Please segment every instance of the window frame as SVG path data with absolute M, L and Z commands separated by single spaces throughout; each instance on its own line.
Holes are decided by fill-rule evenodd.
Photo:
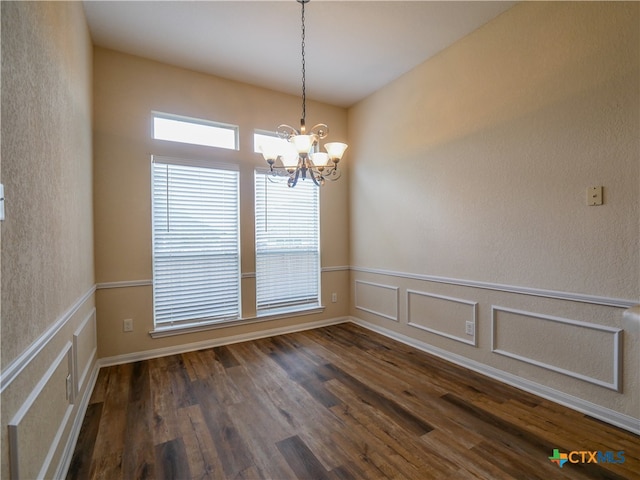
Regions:
M 151 111 L 151 139 L 175 143 L 202 147 L 217 148 L 224 150 L 239 151 L 239 126 L 232 124 L 198 118 L 160 112 L 156 111 Z M 197 126 L 203 126 L 216 128 L 233 132 L 234 140 L 233 148 L 222 145 L 215 145 L 204 143 L 196 143 L 187 141 L 164 138 L 156 138 L 155 119 L 175 121 L 187 124 L 191 124 Z
M 257 184 L 258 180 L 258 176 L 262 176 L 261 180 L 268 184 L 271 180 L 268 169 L 264 168 L 254 168 L 254 224 L 255 246 L 254 250 L 256 270 L 255 281 L 256 307 L 256 314 L 258 318 L 273 316 L 294 314 L 298 312 L 303 312 L 311 310 L 322 309 L 322 298 L 321 289 L 322 285 L 321 248 L 321 226 L 320 189 L 310 181 L 309 186 L 304 188 L 312 188 L 316 193 L 316 200 L 315 209 L 317 213 L 315 220 L 315 233 L 317 262 L 316 263 L 314 279 L 315 279 L 316 290 L 313 302 L 296 303 L 292 302 L 288 305 L 280 307 L 260 307 L 260 294 L 259 249 L 258 231 L 259 225 L 258 188 Z M 279 183 L 290 192 L 292 189 L 286 185 L 286 179 L 282 179 Z M 299 183 L 294 189 L 300 189 L 301 185 L 306 186 L 306 183 Z
M 242 320 L 241 243 L 240 177 L 240 171 L 237 165 L 228 163 L 197 159 L 171 157 L 160 155 L 151 155 L 150 172 L 151 188 L 151 228 L 152 242 L 151 246 L 152 264 L 152 287 L 153 333 L 166 332 L 175 333 L 194 328 L 199 329 L 212 328 L 218 325 L 224 325 Z M 236 245 L 234 258 L 237 262 L 234 285 L 237 301 L 234 315 L 207 316 L 189 319 L 181 319 L 173 321 L 162 321 L 158 322 L 156 310 L 157 279 L 156 250 L 156 200 L 154 192 L 154 164 L 216 170 L 223 170 L 235 172 L 235 231 Z

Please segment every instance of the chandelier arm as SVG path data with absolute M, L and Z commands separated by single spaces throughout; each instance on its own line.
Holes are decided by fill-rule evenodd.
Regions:
M 327 137 L 329 133 L 329 128 L 326 124 L 320 123 L 321 124 L 317 124 L 310 129 L 310 133 L 316 135 L 319 139 L 323 139 Z
M 300 173 L 300 168 L 296 168 L 295 173 L 290 173 L 289 178 L 287 182 L 287 185 L 291 188 L 295 187 L 298 181 Z
M 286 124 L 282 124 L 277 127 L 277 128 L 276 132 L 278 136 L 279 137 L 288 141 L 290 137 L 300 134 L 298 130 L 291 126 Z
M 278 165 L 274 164 L 270 170 L 271 171 L 268 172 L 274 176 L 288 176 L 291 174 L 290 169 L 282 165 Z
M 316 186 L 320 187 L 323 180 L 323 178 L 321 174 L 318 174 L 318 178 L 316 176 L 315 172 L 312 171 L 311 173 L 311 177 L 313 181 Z M 319 177 L 320 179 L 320 183 L 318 180 Z

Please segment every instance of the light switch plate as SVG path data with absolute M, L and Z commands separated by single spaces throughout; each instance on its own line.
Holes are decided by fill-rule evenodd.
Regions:
M 5 219 L 5 212 L 4 203 L 5 205 L 4 198 L 4 185 L 0 183 L 0 221 L 4 221 Z
M 603 186 L 596 186 L 594 187 L 589 187 L 587 190 L 587 206 L 598 206 L 603 204 L 603 199 L 602 194 Z

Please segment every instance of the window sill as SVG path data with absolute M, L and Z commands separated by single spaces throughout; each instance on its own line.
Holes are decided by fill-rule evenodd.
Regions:
M 324 312 L 325 306 L 315 306 L 310 308 L 305 308 L 298 310 L 275 314 L 262 315 L 254 317 L 249 317 L 237 319 L 187 325 L 183 325 L 174 327 L 157 328 L 148 333 L 153 338 L 160 338 L 184 334 L 194 333 L 217 329 L 263 322 L 299 316 L 316 314 Z

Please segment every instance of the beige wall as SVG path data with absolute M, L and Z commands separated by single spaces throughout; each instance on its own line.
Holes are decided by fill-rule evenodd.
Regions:
M 2 2 L 2 180 L 5 186 L 6 219 L 2 224 L 1 278 L 2 404 L 2 478 L 9 478 L 10 462 L 12 475 L 27 478 L 55 475 L 69 453 L 72 424 L 83 409 L 79 405 L 87 392 L 95 362 L 95 346 L 93 245 L 91 101 L 91 44 L 81 4 L 74 2 Z M 67 399 L 66 376 L 70 375 L 71 397 Z M 13 458 L 9 462 L 9 443 L 14 441 Z
M 191 334 L 152 339 L 148 333 L 153 329 L 151 280 L 152 276 L 150 178 L 150 155 L 184 156 L 236 163 L 240 170 L 242 288 L 243 318 L 255 317 L 253 182 L 253 168 L 266 165 L 260 155 L 253 153 L 253 129 L 273 130 L 281 123 L 298 124 L 300 115 L 300 97 L 286 95 L 100 48 L 94 48 L 94 147 L 95 235 L 97 291 L 97 314 L 100 332 L 99 357 L 124 356 L 146 351 L 175 348 L 185 345 L 239 335 L 252 335 L 257 331 L 344 317 L 348 311 L 348 269 L 349 262 L 348 235 L 348 153 L 346 159 L 343 178 L 335 183 L 328 183 L 321 192 L 321 231 L 322 267 L 330 269 L 322 274 L 322 295 L 326 310 L 319 314 Z M 151 140 L 151 114 L 153 110 L 238 125 L 240 129 L 240 148 L 237 152 Z M 308 124 L 327 123 L 331 129 L 330 140 L 346 141 L 346 110 L 308 101 Z M 122 322 L 126 318 L 134 319 L 134 332 L 122 333 Z M 330 292 L 338 292 L 338 303 L 330 303 Z M 124 286 L 120 283 L 133 281 L 143 285 Z
M 640 395 L 636 367 L 640 362 L 639 338 L 628 332 L 620 333 L 622 308 L 640 299 L 639 248 L 639 12 L 638 3 L 522 3 L 348 111 L 344 110 L 309 102 L 309 122 L 324 121 L 332 128 L 331 139 L 350 142 L 343 180 L 325 187 L 322 194 L 322 288 L 325 313 L 151 340 L 151 265 L 149 155 L 184 155 L 184 150 L 150 140 L 150 111 L 155 110 L 239 124 L 242 132 L 240 151 L 220 157 L 239 164 L 241 173 L 243 316 L 254 316 L 252 170 L 263 162 L 251 152 L 250 131 L 298 121 L 300 99 L 98 48 L 93 53 L 79 2 L 2 2 L 2 180 L 6 187 L 7 220 L 1 224 L 2 380 L 2 478 L 19 468 L 21 477 L 51 476 L 65 468 L 87 394 L 96 376 L 96 356 L 127 359 L 141 352 L 160 352 L 208 342 L 221 342 L 338 319 L 347 315 L 455 360 L 547 392 L 560 392 L 611 412 L 609 420 L 623 424 L 640 416 Z M 604 185 L 606 202 L 600 207 L 585 206 L 586 186 Z M 186 154 L 204 158 L 220 156 L 194 146 Z M 122 333 L 123 318 L 134 318 L 134 333 Z M 476 335 L 465 335 L 466 321 L 472 322 Z M 66 397 L 66 376 L 71 375 L 71 399 Z M 94 248 L 98 290 L 94 297 Z M 330 303 L 330 292 L 338 292 L 337 304 Z M 11 440 L 16 448 L 10 461 L 8 447 Z M 93 176 L 91 124 L 93 99 Z
M 640 5 L 635 2 L 523 2 L 349 110 L 352 297 L 351 314 L 376 326 L 407 336 L 448 355 L 492 371 L 506 372 L 548 391 L 560 391 L 621 413 L 624 420 L 640 417 L 640 389 L 637 372 L 640 356 L 637 334 L 618 335 L 625 306 L 640 302 L 640 246 L 639 117 Z M 614 338 L 622 338 L 623 375 L 620 393 L 602 385 L 611 383 L 618 353 Z M 586 189 L 591 186 L 604 186 L 604 206 L 586 206 Z M 477 329 L 476 337 L 465 335 L 465 321 L 472 321 Z M 597 352 L 598 362 L 590 361 L 589 352 Z

